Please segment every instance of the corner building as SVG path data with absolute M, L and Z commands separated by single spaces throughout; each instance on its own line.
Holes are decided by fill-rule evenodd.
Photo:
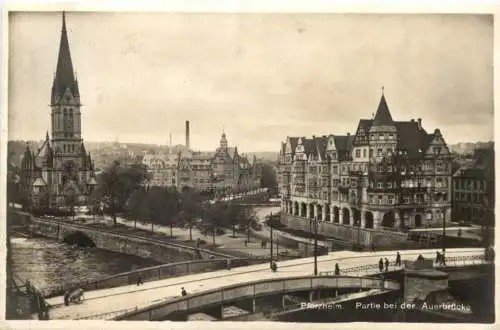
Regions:
M 433 133 L 427 133 L 422 126 L 422 120 L 394 121 L 389 110 L 384 94 L 382 94 L 374 119 L 360 119 L 355 134 L 305 137 L 289 137 L 282 143 L 279 158 L 279 186 L 282 203 L 282 214 L 297 221 L 312 219 L 331 223 L 337 226 L 352 226 L 375 229 L 394 229 L 441 226 L 444 219 L 449 222 L 451 211 L 451 183 L 452 177 L 451 154 L 439 129 L 435 129 Z
M 33 150 L 27 145 L 21 164 L 21 174 L 20 183 L 25 204 L 35 208 L 40 207 L 59 207 L 65 205 L 66 196 L 73 195 L 78 203 L 84 203 L 93 188 L 97 184 L 94 171 L 94 164 L 90 155 L 86 150 L 81 133 L 81 106 L 78 82 L 74 74 L 67 33 L 65 17 L 63 12 L 61 36 L 56 71 L 52 86 L 51 99 L 51 136 L 47 133 L 44 141 L 38 150 Z

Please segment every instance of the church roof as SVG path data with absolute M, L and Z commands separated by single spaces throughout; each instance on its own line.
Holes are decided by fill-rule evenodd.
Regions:
M 69 88 L 73 96 L 79 96 L 79 92 L 77 80 L 75 79 L 73 67 L 71 58 L 69 45 L 66 26 L 65 15 L 63 11 L 62 22 L 62 26 L 58 58 L 55 77 L 54 78 L 52 89 L 52 95 L 51 100 L 52 104 L 56 103 L 59 98 L 63 96 L 67 88 Z

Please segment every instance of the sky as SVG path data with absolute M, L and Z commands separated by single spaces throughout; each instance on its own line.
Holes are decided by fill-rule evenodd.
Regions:
M 67 12 L 66 19 L 73 66 L 77 74 L 82 104 L 82 134 L 86 141 L 110 141 L 167 144 L 171 133 L 173 144 L 184 144 L 184 122 L 189 119 L 191 128 L 191 148 L 211 151 L 218 145 L 222 131 L 226 133 L 230 145 L 241 151 L 278 151 L 286 137 L 355 133 L 359 119 L 372 117 L 379 103 L 382 87 L 394 120 L 422 119 L 422 125 L 429 132 L 440 129 L 447 143 L 493 140 L 493 19 L 492 15 L 428 14 L 239 14 Z M 50 126 L 50 94 L 57 58 L 62 20 L 61 12 L 16 12 L 9 16 L 8 139 L 42 140 Z

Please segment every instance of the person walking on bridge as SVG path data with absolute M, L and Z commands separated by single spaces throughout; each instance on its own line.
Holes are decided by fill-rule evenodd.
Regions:
M 400 267 L 401 265 L 401 256 L 398 250 L 396 257 L 396 266 Z
M 388 272 L 389 270 L 389 262 L 388 258 L 385 258 L 385 271 Z
M 181 294 L 183 297 L 187 295 L 187 292 L 183 286 L 181 289 Z
M 383 260 L 384 259 L 380 258 L 379 263 L 379 271 L 382 272 L 383 272 L 384 264 Z
M 340 275 L 340 271 L 338 263 L 336 263 L 335 266 L 335 275 L 338 276 Z

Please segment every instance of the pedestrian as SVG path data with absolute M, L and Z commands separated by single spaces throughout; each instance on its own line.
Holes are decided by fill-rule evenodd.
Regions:
M 389 270 L 389 262 L 388 258 L 385 258 L 385 271 L 388 272 Z
M 340 275 L 340 271 L 338 263 L 336 263 L 335 266 L 335 275 L 338 276 Z
M 246 248 L 248 243 L 246 239 L 244 242 L 244 243 L 245 246 Z
M 375 245 L 372 241 L 371 246 L 371 251 L 374 252 L 375 252 Z
M 181 289 L 181 294 L 183 297 L 187 295 L 187 293 L 185 289 L 184 288 L 183 286 Z
M 64 294 L 64 305 L 68 306 L 69 304 L 69 295 L 70 291 L 68 289 Z
M 379 268 L 380 272 L 383 272 L 384 264 L 383 260 L 384 259 L 380 258 L 379 263 Z
M 401 265 L 401 256 L 398 250 L 396 257 L 396 266 L 400 267 Z
M 140 274 L 138 275 L 137 284 L 136 282 L 137 286 L 144 284 L 143 283 L 142 275 Z
M 437 251 L 436 254 L 436 258 L 435 262 L 436 264 L 440 263 L 441 259 L 441 255 L 439 251 Z
M 444 251 L 441 255 L 441 264 L 442 266 L 446 266 L 445 255 Z

